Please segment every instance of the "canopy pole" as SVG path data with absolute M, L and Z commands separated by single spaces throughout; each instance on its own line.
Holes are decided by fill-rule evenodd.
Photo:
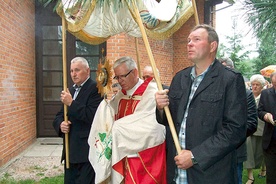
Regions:
M 134 9 L 134 15 L 136 16 L 136 20 L 139 26 L 146 49 L 148 54 L 153 71 L 157 86 L 159 90 L 163 90 L 162 85 L 160 80 L 160 76 L 159 76 L 157 71 L 156 66 L 151 49 L 149 43 L 141 18 L 136 4 L 135 0 L 132 0 L 132 2 Z M 170 129 L 175 145 L 175 146 L 178 153 L 179 155 L 181 151 L 181 149 L 178 138 L 176 132 L 168 106 L 165 106 L 164 108 L 168 121 L 168 122 Z
M 193 6 L 195 19 L 196 25 L 199 25 L 199 19 L 197 9 L 196 1 L 194 0 L 192 0 L 192 4 Z
M 66 23 L 65 18 L 63 13 L 62 20 L 62 47 L 63 65 L 63 90 L 66 91 L 67 89 L 67 67 L 66 45 Z M 69 163 L 69 138 L 68 133 L 65 133 L 65 155 L 66 167 L 68 170 L 70 166 Z M 67 112 L 68 110 L 68 106 L 64 104 L 64 121 L 68 122 Z
M 139 48 L 138 43 L 138 39 L 139 38 L 135 37 L 135 42 L 136 52 L 138 69 L 139 78 L 143 77 L 142 76 L 141 71 L 140 61 Z

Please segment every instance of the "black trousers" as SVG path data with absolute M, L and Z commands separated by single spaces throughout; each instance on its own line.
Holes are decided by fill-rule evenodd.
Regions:
M 264 158 L 266 166 L 266 184 L 276 184 L 276 140 L 275 140 L 271 142 L 268 149 L 263 151 L 264 155 Z
M 65 166 L 64 184 L 94 184 L 95 182 L 95 173 L 93 167 L 92 167 L 90 162 L 87 162 L 83 163 L 75 163 L 77 164 L 70 163 L 70 165 L 69 169 L 65 168 L 67 167 Z

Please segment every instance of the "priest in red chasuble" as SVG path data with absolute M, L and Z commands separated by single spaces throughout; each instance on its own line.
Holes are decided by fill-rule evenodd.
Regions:
M 113 67 L 115 75 L 114 79 L 117 79 L 122 88 L 110 101 L 103 100 L 98 109 L 94 119 L 88 140 L 90 147 L 89 159 L 96 173 L 96 179 L 95 183 L 108 183 L 117 184 L 121 183 L 130 184 L 166 184 L 166 180 L 165 127 L 156 121 L 155 110 L 156 110 L 155 95 L 157 87 L 155 82 L 151 82 L 152 78 L 147 79 L 144 81 L 138 77 L 138 72 L 136 62 L 130 57 L 123 57 L 115 61 Z

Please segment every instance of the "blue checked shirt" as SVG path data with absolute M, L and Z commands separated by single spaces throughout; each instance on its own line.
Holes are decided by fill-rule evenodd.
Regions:
M 180 145 L 182 150 L 185 149 L 185 140 L 186 120 L 188 115 L 188 111 L 190 103 L 198 87 L 203 79 L 205 75 L 208 71 L 210 67 L 206 69 L 203 73 L 198 76 L 196 76 L 195 69 L 195 67 L 193 67 L 190 74 L 192 81 L 191 90 L 188 101 L 186 109 L 184 115 L 181 125 L 179 136 Z M 176 168 L 176 176 L 175 180 L 177 184 L 188 184 L 187 179 L 187 174 L 186 170 Z

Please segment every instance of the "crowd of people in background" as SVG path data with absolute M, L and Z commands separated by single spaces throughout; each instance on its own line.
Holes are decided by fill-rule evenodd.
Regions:
M 275 108 L 275 100 L 276 96 L 275 93 L 276 89 L 275 84 L 275 78 L 276 74 L 275 72 L 271 74 L 270 79 L 271 83 L 267 80 L 260 74 L 255 74 L 251 76 L 249 81 L 245 82 L 245 86 L 247 90 L 253 93 L 258 114 L 257 128 L 251 135 L 247 135 L 247 139 L 245 143 L 240 146 L 237 150 L 238 160 L 238 170 L 239 184 L 242 184 L 242 167 L 247 170 L 247 180 L 246 184 L 252 184 L 255 180 L 253 172 L 254 169 L 259 169 L 258 178 L 262 179 L 267 177 L 266 183 L 275 183 L 275 177 L 272 177 L 271 172 L 275 174 L 275 166 L 276 165 L 272 166 L 271 162 L 275 163 L 275 142 L 275 130 L 274 126 Z M 233 61 L 229 58 L 219 58 L 220 62 L 227 67 L 234 69 L 234 65 Z M 264 104 L 260 103 L 262 91 L 266 96 L 263 101 Z M 241 147 L 247 148 L 245 152 L 244 151 L 241 158 Z M 267 170 L 266 163 L 269 163 L 270 167 Z M 248 129 L 251 125 L 247 125 L 247 132 L 248 134 Z M 248 116 L 250 112 L 248 108 Z M 269 134 L 265 133 L 269 131 Z M 264 154 L 267 158 L 265 159 Z
M 276 117 L 276 72 L 273 72 L 270 76 L 270 83 L 262 75 L 258 74 L 252 75 L 249 82 L 247 83 L 246 87 L 252 91 L 254 95 L 255 101 L 258 108 L 258 125 L 257 130 L 252 136 L 248 137 L 246 141 L 247 147 L 247 159 L 244 163 L 245 168 L 247 169 L 248 179 L 247 184 L 254 183 L 255 177 L 254 179 L 253 170 L 256 169 L 261 169 L 257 177 L 262 178 L 266 178 L 266 183 L 269 184 L 276 183 L 276 166 L 276 133 L 275 122 L 274 118 Z

